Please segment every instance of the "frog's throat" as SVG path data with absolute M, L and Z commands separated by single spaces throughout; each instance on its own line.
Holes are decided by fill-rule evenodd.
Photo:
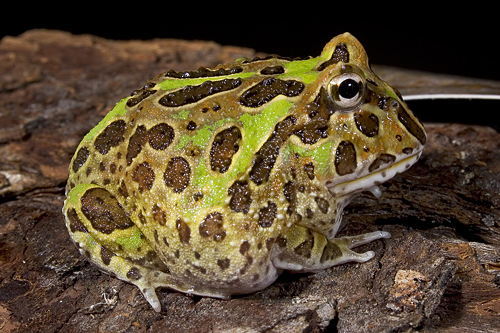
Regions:
M 337 198 L 348 196 L 362 191 L 366 191 L 370 190 L 395 176 L 396 175 L 406 170 L 416 162 L 422 154 L 419 152 L 395 163 L 359 178 L 344 182 L 327 186 L 332 195 Z M 376 190 L 372 191 L 377 197 Z

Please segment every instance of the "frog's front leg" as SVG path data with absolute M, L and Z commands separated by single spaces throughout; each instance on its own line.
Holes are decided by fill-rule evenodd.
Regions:
M 155 292 L 155 287 L 162 286 L 176 285 L 168 273 L 168 269 L 157 256 L 154 250 L 134 221 L 134 216 L 127 214 L 118 201 L 107 189 L 93 184 L 79 184 L 69 192 L 63 209 L 66 219 L 67 226 L 72 238 L 82 254 L 86 256 L 102 270 L 115 276 L 122 280 L 135 284 L 142 292 L 147 300 L 156 311 L 160 311 L 161 306 Z
M 389 233 L 384 231 L 378 231 L 355 236 L 350 236 L 335 238 L 328 240 L 324 235 L 303 226 L 296 225 L 289 229 L 282 239 L 278 243 L 274 253 L 273 263 L 275 267 L 287 270 L 307 272 L 313 272 L 322 270 L 329 267 L 352 261 L 357 262 L 365 262 L 374 257 L 375 253 L 371 250 L 364 253 L 358 253 L 350 249 L 378 239 L 391 237 Z

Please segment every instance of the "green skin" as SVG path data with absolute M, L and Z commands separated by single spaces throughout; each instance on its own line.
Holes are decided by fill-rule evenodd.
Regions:
M 416 162 L 425 143 L 425 131 L 395 90 L 372 72 L 361 44 L 348 33 L 332 39 L 319 57 L 294 61 L 276 58 L 250 62 L 243 59 L 215 69 L 243 69 L 233 74 L 184 78 L 157 76 L 135 95 L 121 100 L 101 122 L 83 138 L 71 163 L 64 212 L 70 235 L 84 255 L 103 270 L 138 286 L 156 311 L 162 309 L 154 288 L 165 287 L 184 292 L 223 298 L 238 293 L 251 293 L 270 285 L 284 269 L 315 272 L 347 261 L 365 262 L 374 256 L 374 252 L 356 253 L 350 248 L 389 236 L 387 232 L 378 231 L 352 237 L 335 238 L 341 219 L 342 210 L 354 195 L 392 177 Z M 165 107 L 159 98 L 175 91 L 186 91 L 179 105 Z M 272 79 L 256 94 L 263 99 L 245 107 L 246 93 L 267 79 Z M 209 82 L 225 92 L 189 95 L 192 87 L 198 88 Z M 356 81 L 357 94 L 343 96 L 342 83 Z M 236 86 L 221 85 L 223 79 L 232 79 Z M 153 131 L 162 124 L 161 135 Z M 229 161 L 226 169 L 217 165 Z M 269 74 L 269 68 L 281 71 Z M 165 145 L 159 149 L 157 141 Z

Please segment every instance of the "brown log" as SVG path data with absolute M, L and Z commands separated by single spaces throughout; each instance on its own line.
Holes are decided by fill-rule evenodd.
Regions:
M 102 273 L 81 256 L 69 238 L 61 211 L 69 161 L 79 141 L 120 99 L 139 87 L 149 78 L 168 69 L 188 70 L 257 55 L 253 50 L 219 45 L 211 42 L 170 40 L 135 41 L 112 41 L 86 35 L 78 36 L 56 31 L 34 30 L 17 37 L 6 37 L 0 41 L 0 332 L 204 332 L 208 331 L 263 332 L 499 332 L 500 325 L 500 134 L 491 127 L 459 124 L 426 124 L 429 138 L 421 160 L 409 170 L 383 185 L 383 195 L 379 200 L 368 194 L 360 196 L 346 208 L 342 233 L 352 235 L 374 230 L 390 231 L 392 238 L 362 246 L 377 252 L 375 259 L 363 264 L 349 263 L 314 274 L 284 274 L 270 287 L 255 294 L 235 297 L 229 301 L 190 296 L 168 290 L 157 290 L 163 307 L 161 313 L 154 312 L 136 287 Z M 450 85 L 450 77 L 382 68 L 381 75 L 403 92 L 429 92 L 433 87 Z M 452 78 L 456 82 L 476 87 L 479 81 Z M 495 90 L 500 83 L 488 82 L 487 86 Z M 472 116 L 484 110 L 470 110 Z

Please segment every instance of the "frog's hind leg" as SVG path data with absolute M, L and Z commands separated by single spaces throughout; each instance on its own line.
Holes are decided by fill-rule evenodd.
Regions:
M 106 189 L 94 184 L 80 184 L 69 192 L 63 208 L 63 212 L 66 218 L 66 224 L 69 232 L 81 253 L 87 257 L 102 270 L 122 280 L 135 284 L 142 292 L 147 300 L 156 311 L 161 311 L 161 306 L 154 289 L 159 286 L 170 287 L 175 285 L 174 280 L 168 273 L 168 269 L 157 256 L 149 242 L 143 235 L 141 231 L 123 209 L 117 199 Z
M 296 225 L 289 229 L 276 249 L 276 254 L 273 260 L 274 265 L 278 268 L 289 270 L 308 272 L 319 271 L 329 267 L 352 261 L 357 262 L 365 262 L 373 258 L 375 254 L 372 250 L 364 253 L 358 253 L 352 250 L 352 248 L 383 238 L 390 238 L 389 232 L 378 231 L 360 235 L 335 238 L 328 240 L 324 235 L 301 226 Z

